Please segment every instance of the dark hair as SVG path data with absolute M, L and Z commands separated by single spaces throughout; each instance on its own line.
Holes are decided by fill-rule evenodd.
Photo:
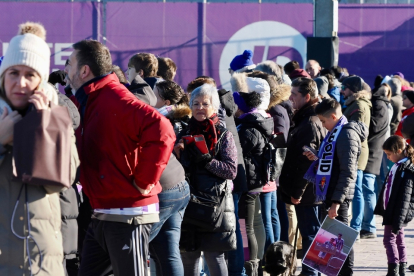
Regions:
M 342 67 L 338 66 L 333 66 L 330 68 L 335 77 L 335 78 L 339 79 L 344 70 L 343 69 Z
M 192 91 L 197 88 L 203 85 L 204 84 L 208 84 L 212 85 L 216 87 L 217 86 L 215 81 L 213 78 L 206 76 L 200 76 L 198 77 L 189 83 L 186 90 L 188 94 L 191 94 Z
M 284 66 L 284 70 L 285 74 L 290 75 L 294 70 L 299 69 L 300 69 L 300 66 L 298 62 L 296 61 L 291 61 L 287 63 Z
M 78 69 L 85 65 L 89 67 L 93 75 L 96 77 L 107 74 L 112 70 L 112 61 L 109 49 L 101 43 L 95 40 L 82 40 L 72 45 L 73 49 L 78 51 L 76 56 L 78 64 Z
M 171 80 L 171 82 L 174 78 L 177 70 L 177 67 L 173 60 L 169 58 L 166 58 L 158 57 L 158 70 L 157 75 L 160 76 L 165 80 Z
M 411 161 L 413 164 L 414 162 L 414 148 L 406 142 L 404 138 L 400 136 L 394 135 L 388 138 L 384 143 L 382 148 L 385 150 L 391 151 L 392 153 L 397 154 L 399 149 L 403 152 L 404 156 L 408 157 Z
M 136 71 L 143 70 L 143 77 L 145 78 L 150 77 L 154 77 L 157 75 L 158 67 L 158 59 L 153 54 L 149 53 L 137 53 L 131 57 L 128 63 L 128 67 L 134 67 Z
M 253 108 L 257 108 L 262 102 L 261 98 L 259 93 L 255 92 L 246 93 L 242 92 L 239 92 L 240 96 L 241 96 L 248 107 Z
M 174 81 L 166 80 L 167 81 L 163 81 L 156 83 L 157 89 L 158 87 L 160 97 L 165 100 L 169 100 L 171 104 L 172 105 L 178 104 L 176 105 L 184 104 L 188 105 L 189 103 L 188 97 L 187 95 L 181 87 L 176 83 Z
M 410 85 L 413 89 L 414 87 L 414 82 L 410 82 Z
M 294 87 L 298 87 L 299 89 L 299 94 L 300 92 L 304 98 L 308 93 L 310 96 L 311 100 L 316 99 L 317 97 L 317 86 L 315 81 L 309 78 L 305 78 L 299 77 L 301 78 L 298 78 L 293 81 L 291 86 Z
M 129 82 L 126 79 L 126 78 L 123 72 L 120 67 L 116 65 L 112 65 L 112 70 L 118 78 L 120 82 L 121 83 L 126 84 Z
M 335 99 L 331 98 L 324 98 L 320 103 L 316 105 L 315 109 L 315 113 L 324 117 L 328 117 L 330 114 L 335 113 L 339 111 L 341 111 L 341 105 Z
M 278 241 L 270 245 L 267 249 L 265 255 L 266 264 L 264 270 L 272 276 L 279 276 L 277 275 L 286 276 L 290 276 L 295 274 L 296 268 L 296 259 L 295 252 L 293 246 L 288 243 L 282 241 Z
M 335 78 L 334 76 L 330 74 L 325 74 L 327 75 L 323 75 L 327 78 L 328 82 L 328 90 L 329 90 L 335 87 L 335 81 L 334 83 Z

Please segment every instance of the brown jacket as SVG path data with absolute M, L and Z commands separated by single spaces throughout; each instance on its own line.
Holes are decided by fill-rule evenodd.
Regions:
M 30 267 L 27 254 L 25 241 L 17 237 L 12 231 L 11 224 L 12 218 L 14 218 L 13 225 L 14 232 L 20 236 L 26 236 L 28 233 L 27 220 L 27 212 L 29 213 L 30 221 L 30 232 L 32 239 L 29 240 L 30 257 L 32 265 L 32 273 L 34 274 L 39 271 L 40 259 L 39 248 L 42 255 L 41 271 L 35 275 L 42 276 L 46 275 L 55 276 L 64 275 L 63 264 L 63 251 L 61 230 L 61 215 L 59 199 L 59 195 L 60 187 L 54 187 L 27 185 L 27 205 L 25 199 L 25 191 L 24 186 L 14 216 L 13 213 L 22 183 L 13 180 L 13 168 L 12 164 L 13 154 L 13 149 L 9 147 L 6 151 L 3 147 L 0 158 L 0 269 L 0 275 L 6 275 L 10 276 L 19 275 L 30 275 Z M 76 174 L 76 169 L 79 165 L 79 161 L 75 144 L 75 139 L 73 135 L 72 153 L 71 156 L 71 181 L 72 183 Z M 38 247 L 34 244 L 33 240 L 37 243 Z

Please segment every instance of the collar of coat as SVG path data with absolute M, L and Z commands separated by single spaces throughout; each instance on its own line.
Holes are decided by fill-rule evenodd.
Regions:
M 370 100 L 372 96 L 371 92 L 365 91 L 367 90 L 364 90 L 360 91 L 351 95 L 345 102 L 345 105 L 348 106 L 353 102 L 357 100 L 366 99 L 364 100 L 370 101 Z
M 300 109 L 296 111 L 294 115 L 292 120 L 294 121 L 295 125 L 296 125 L 304 118 L 312 116 L 316 116 L 316 114 L 314 110 L 315 107 L 318 103 L 318 99 L 315 99 L 310 101 Z

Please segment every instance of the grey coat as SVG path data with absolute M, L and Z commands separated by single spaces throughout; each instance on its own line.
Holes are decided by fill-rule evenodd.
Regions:
M 350 121 L 348 124 L 344 125 L 338 137 L 336 142 L 334 160 L 330 183 L 328 189 L 325 202 L 328 208 L 332 202 L 338 203 L 342 203 L 345 199 L 352 200 L 354 194 L 358 165 L 358 159 L 361 153 L 361 143 L 367 139 L 369 130 L 367 126 L 363 123 L 358 121 Z

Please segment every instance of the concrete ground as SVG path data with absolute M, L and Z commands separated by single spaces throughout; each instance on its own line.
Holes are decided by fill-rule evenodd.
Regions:
M 361 239 L 354 244 L 355 255 L 354 274 L 356 276 L 366 276 L 370 275 L 374 276 L 385 276 L 387 273 L 387 262 L 385 250 L 382 240 L 383 238 L 383 233 L 382 218 L 377 216 L 376 218 L 377 232 L 377 238 L 373 239 Z M 414 264 L 414 223 L 411 221 L 405 229 L 405 242 L 407 250 L 408 261 L 408 265 Z M 297 275 L 301 270 L 301 263 L 298 259 L 298 264 Z M 407 270 L 407 274 L 414 276 L 414 272 Z

